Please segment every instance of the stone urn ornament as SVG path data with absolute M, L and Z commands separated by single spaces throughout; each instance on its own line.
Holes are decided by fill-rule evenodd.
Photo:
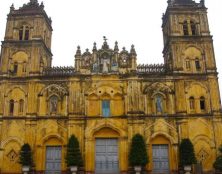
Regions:
M 76 166 L 70 166 L 70 170 L 72 174 L 76 174 L 78 169 L 78 167 Z
M 188 165 L 184 166 L 184 168 L 185 174 L 191 174 L 191 165 Z
M 141 174 L 142 167 L 140 166 L 134 166 L 134 171 L 135 169 L 136 174 Z
M 28 174 L 28 173 L 30 170 L 30 166 L 22 166 L 22 170 L 23 174 Z

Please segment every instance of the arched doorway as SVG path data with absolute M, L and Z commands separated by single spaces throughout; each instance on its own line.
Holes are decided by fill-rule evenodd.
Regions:
M 166 137 L 162 135 L 157 135 L 159 136 L 155 136 L 152 140 L 151 138 L 149 149 L 150 164 L 150 168 L 154 174 L 169 174 L 172 169 L 172 163 L 171 165 L 172 157 L 172 147 L 170 142 Z
M 63 142 L 64 142 L 59 136 L 53 135 L 52 136 L 48 136 L 44 139 L 43 146 L 44 147 L 43 150 L 43 168 L 45 172 L 45 174 L 57 174 L 61 173 L 64 169 L 63 161 L 64 159 L 64 155 Z
M 119 142 L 119 133 L 114 130 L 110 128 L 103 128 L 98 131 L 94 133 L 95 141 L 95 174 L 118 174 L 120 170 L 119 159 L 119 151 L 120 147 Z

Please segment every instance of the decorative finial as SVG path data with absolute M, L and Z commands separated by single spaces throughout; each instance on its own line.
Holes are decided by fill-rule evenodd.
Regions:
M 117 40 L 115 43 L 114 51 L 117 52 L 119 51 L 118 44 Z
M 124 52 L 125 50 L 126 52 L 126 48 L 125 47 L 122 48 Z
M 89 51 L 88 47 L 86 50 L 87 54 Z
M 14 8 L 14 4 L 12 4 L 10 8 L 10 11 L 12 11 L 16 8 Z
M 40 7 L 43 9 L 44 9 L 44 4 L 42 0 Z
M 77 46 L 77 47 L 76 55 L 74 56 L 81 56 L 81 51 L 80 46 Z
M 108 39 L 104 36 L 103 35 L 104 42 L 102 48 L 103 49 L 109 49 L 109 44 L 108 46 L 107 41 Z
M 106 36 L 103 36 L 104 42 L 107 42 L 108 38 L 107 40 Z
M 95 43 L 94 41 L 93 48 L 92 52 L 93 50 L 93 52 L 97 51 L 96 41 Z
M 201 0 L 200 3 L 200 5 L 201 3 L 204 8 L 205 6 L 205 0 Z
M 133 44 L 131 47 L 130 53 L 131 55 L 135 55 L 136 56 L 137 55 L 135 50 L 135 46 Z

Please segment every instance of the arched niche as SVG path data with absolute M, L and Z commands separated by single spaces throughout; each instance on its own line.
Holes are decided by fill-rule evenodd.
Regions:
M 48 134 L 42 138 L 37 146 L 36 151 L 36 160 L 41 162 L 37 163 L 36 164 L 36 170 L 37 170 L 41 171 L 46 169 L 46 165 L 47 151 L 48 148 L 52 148 L 56 147 L 60 149 L 61 157 L 61 170 L 63 170 L 63 172 L 66 168 L 65 160 L 66 148 L 66 141 L 58 134 Z
M 68 112 L 67 110 L 68 94 L 68 89 L 67 89 L 63 86 L 55 84 L 51 84 L 43 88 L 40 92 L 38 96 L 38 107 L 39 115 L 54 115 L 58 116 L 61 115 L 66 116 Z M 53 97 L 57 97 L 58 100 L 56 105 L 57 107 L 57 112 L 51 112 L 50 107 L 52 103 L 50 103 L 52 98 Z
M 29 57 L 27 53 L 23 51 L 17 51 L 17 52 L 13 54 L 10 60 L 9 64 L 9 68 L 11 75 L 23 76 L 27 74 L 28 70 L 28 67 Z
M 23 115 L 23 117 L 26 113 L 27 103 L 27 94 L 25 90 L 21 87 L 19 86 L 15 86 L 11 88 L 6 92 L 5 98 L 4 113 L 6 115 L 11 115 L 10 110 L 10 101 L 14 101 L 13 111 L 12 115 L 15 116 Z M 24 101 L 22 106 L 20 106 L 19 101 L 20 101 L 22 100 Z M 23 107 L 22 109 L 19 107 Z M 19 111 L 23 110 L 22 111 L 22 112 Z
M 154 168 L 154 160 L 153 158 L 155 153 L 153 152 L 156 147 L 159 147 L 161 152 L 161 150 L 160 146 L 163 147 L 167 148 L 165 154 L 167 151 L 168 155 L 168 161 L 169 169 L 170 171 L 177 170 L 177 165 L 176 165 L 178 161 L 177 156 L 177 151 L 178 149 L 176 145 L 172 143 L 172 138 L 171 140 L 170 136 L 166 136 L 166 134 L 163 134 L 159 133 L 152 137 L 151 138 L 149 142 L 148 149 L 148 151 L 150 162 L 147 167 L 149 168 L 147 169 L 152 171 Z M 161 156 L 161 153 L 160 154 Z

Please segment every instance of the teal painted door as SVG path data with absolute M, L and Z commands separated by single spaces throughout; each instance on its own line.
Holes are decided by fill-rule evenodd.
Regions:
M 61 146 L 47 146 L 46 149 L 46 167 L 45 174 L 61 174 L 61 148 L 62 150 Z
M 95 173 L 98 174 L 118 174 L 119 172 L 119 168 L 118 149 L 118 140 L 116 139 L 96 139 L 95 165 Z
M 168 149 L 168 145 L 153 145 L 152 147 L 152 151 L 153 167 L 153 173 L 164 174 L 168 174 L 169 172 L 169 162 Z

